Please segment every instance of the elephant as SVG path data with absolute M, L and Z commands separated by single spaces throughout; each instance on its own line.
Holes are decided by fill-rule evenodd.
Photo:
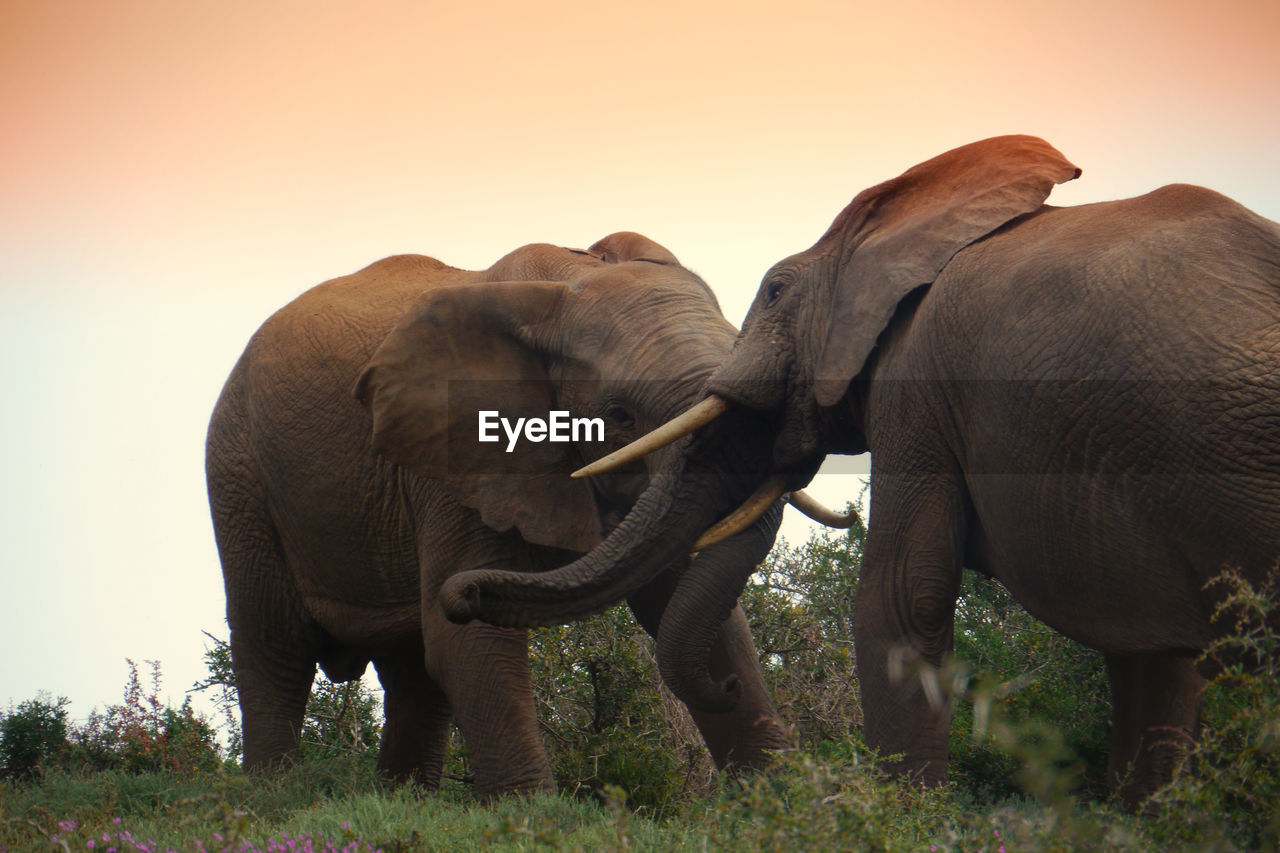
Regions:
M 487 567 L 534 573 L 566 563 L 599 543 L 646 488 L 652 466 L 635 465 L 589 485 L 566 476 L 586 459 L 617 448 L 687 407 L 729 350 L 735 334 L 706 283 L 657 243 L 632 232 L 619 232 L 582 251 L 535 243 L 515 250 L 484 271 L 459 270 L 422 255 L 393 256 L 307 291 L 267 320 L 252 338 L 221 392 L 209 426 L 206 459 L 211 512 L 223 571 L 248 770 L 266 770 L 293 757 L 316 664 L 335 682 L 358 678 L 372 661 L 385 692 L 385 722 L 377 766 L 388 777 L 439 786 L 450 722 L 455 720 L 469 748 L 478 796 L 554 790 L 552 772 L 537 728 L 525 630 L 448 622 L 438 602 L 439 587 L 454 572 Z M 741 704 L 731 712 L 691 713 L 718 768 L 755 766 L 790 740 L 765 687 L 747 621 L 736 610 L 714 651 L 717 672 L 736 675 Z M 569 412 L 608 427 L 540 440 L 526 428 L 518 448 L 491 422 L 499 440 L 480 441 L 485 412 L 511 420 Z M 683 555 L 629 597 L 640 624 L 653 634 L 688 557 Z M 762 559 L 770 543 L 740 535 L 698 553 L 696 563 Z
M 569 596 L 623 596 L 757 485 L 767 493 L 806 485 L 826 455 L 871 453 L 870 522 L 855 610 L 854 638 L 867 741 L 897 769 L 930 784 L 945 780 L 950 708 L 909 674 L 911 665 L 941 665 L 953 649 L 954 612 L 963 567 L 998 579 L 1034 617 L 1104 655 L 1114 705 L 1108 779 L 1129 807 L 1137 807 L 1169 777 L 1197 731 L 1202 687 L 1215 668 L 1197 659 L 1234 621 L 1217 617 L 1222 585 L 1208 584 L 1228 566 L 1256 584 L 1276 568 L 1280 543 L 1280 226 L 1205 188 L 1174 184 L 1131 199 L 1064 208 L 1045 204 L 1052 187 L 1081 175 L 1056 149 L 1035 137 L 1008 135 L 956 148 L 857 195 L 812 248 L 778 262 L 766 273 L 730 355 L 709 381 L 709 395 L 670 436 L 688 433 L 649 488 L 671 488 L 671 499 L 642 499 L 598 550 L 544 578 L 481 572 L 453 577 L 441 592 L 451 618 L 515 623 L 502 604 L 515 595 L 548 611 Z M 702 707 L 726 707 L 734 701 L 708 673 L 704 653 L 747 579 L 731 572 L 712 578 L 691 570 L 672 597 L 660 628 L 658 654 L 675 694 Z M 732 494 L 683 485 L 691 470 L 736 472 L 750 482 Z

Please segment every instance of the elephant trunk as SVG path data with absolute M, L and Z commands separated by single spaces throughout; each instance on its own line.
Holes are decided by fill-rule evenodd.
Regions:
M 447 580 L 441 590 L 441 603 L 450 619 L 461 623 L 478 618 L 500 626 L 521 627 L 561 623 L 599 612 L 651 582 L 660 572 L 684 563 L 691 546 L 707 528 L 739 505 L 761 483 L 767 470 L 772 431 L 765 428 L 757 414 L 739 410 L 729 424 L 722 420 L 689 439 L 669 456 L 623 521 L 592 552 L 558 569 L 534 574 L 488 570 L 461 573 Z
M 449 619 L 461 623 L 477 618 L 503 627 L 526 627 L 567 622 L 603 610 L 647 584 L 665 570 L 684 562 L 690 545 L 717 518 L 717 502 L 709 498 L 717 491 L 713 477 L 701 477 L 702 484 L 659 474 L 652 482 L 617 528 L 592 552 L 556 570 L 531 574 L 497 571 L 468 571 L 448 579 L 441 590 L 441 602 Z
M 776 501 L 750 528 L 697 554 L 690 567 L 681 577 L 663 615 L 657 638 L 657 657 L 660 674 L 674 694 L 692 708 L 712 712 L 724 712 L 732 709 L 738 700 L 738 684 L 736 674 L 717 682 L 710 674 L 710 652 L 723 623 L 729 616 L 751 574 L 767 554 L 774 541 L 781 519 L 784 502 Z

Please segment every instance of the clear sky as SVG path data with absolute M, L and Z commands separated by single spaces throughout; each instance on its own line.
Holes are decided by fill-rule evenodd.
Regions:
M 740 322 L 762 274 L 773 261 L 809 246 L 855 193 L 953 146 L 1005 132 L 1042 135 L 1085 171 L 1052 197 L 1060 205 L 1123 197 L 1177 181 L 1208 185 L 1280 220 L 1280 6 L 1272 0 L 1055 0 L 730 2 L 567 0 L 527 3 L 361 0 L 8 0 L 0 6 L 0 355 L 5 391 L 0 429 L 0 707 L 46 690 L 72 698 L 74 716 L 120 698 L 126 659 L 161 659 L 173 701 L 201 674 L 202 628 L 225 636 L 222 589 L 203 485 L 203 442 L 207 419 L 225 376 L 260 321 L 306 288 L 395 252 L 423 252 L 460 267 L 483 268 L 518 245 L 542 241 L 581 247 L 614 230 L 638 230 L 663 243 L 714 287 L 731 322 Z M 834 506 L 859 491 L 854 475 L 822 474 L 810 491 Z M 788 538 L 803 539 L 806 524 L 787 521 Z

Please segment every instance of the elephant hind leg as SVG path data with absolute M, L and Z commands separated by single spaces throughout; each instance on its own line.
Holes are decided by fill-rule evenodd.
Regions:
M 230 644 L 241 711 L 245 769 L 253 771 L 267 770 L 295 761 L 322 634 L 297 604 L 292 588 L 280 583 L 285 574 L 284 558 L 274 550 L 264 548 L 242 563 L 223 558 L 228 590 L 228 621 L 231 629 Z
M 384 691 L 385 724 L 383 730 L 377 765 L 378 772 L 398 783 L 415 782 L 433 790 L 439 787 L 446 754 L 452 713 L 444 691 L 427 675 L 422 650 L 399 655 L 374 658 L 374 664 Z
M 280 540 L 262 496 L 240 469 L 210 462 L 209 487 L 214 529 L 224 576 L 231 650 L 242 716 L 245 769 L 262 771 L 294 759 L 322 641 L 322 632 L 304 609 L 290 576 Z
M 232 651 L 241 710 L 245 770 L 264 771 L 287 764 L 296 759 L 299 739 L 305 715 L 306 705 L 314 675 L 314 664 L 303 660 L 274 658 L 256 641 L 249 643 L 237 639 L 238 631 L 232 630 Z
M 1197 734 L 1205 679 L 1196 671 L 1193 657 L 1166 653 L 1106 655 L 1113 702 L 1113 723 L 1108 780 L 1128 808 L 1136 809 L 1152 794 L 1171 779 Z

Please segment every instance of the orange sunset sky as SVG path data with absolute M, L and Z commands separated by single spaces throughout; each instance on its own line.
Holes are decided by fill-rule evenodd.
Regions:
M 203 486 L 203 431 L 222 382 L 252 332 L 270 312 L 310 286 L 396 252 L 428 253 L 458 267 L 481 268 L 529 241 L 584 246 L 617 229 L 645 232 L 709 281 L 731 322 L 740 322 L 762 274 L 775 260 L 809 246 L 857 191 L 956 145 L 1005 132 L 1042 135 L 1085 171 L 1050 200 L 1070 204 L 1134 195 L 1175 180 L 1212 186 L 1273 219 L 1280 218 L 1280 5 L 1271 0 L 876 2 L 477 2 L 102 0 L 5 0 L 0 11 L 0 354 L 6 389 L 0 436 L 4 481 L 0 497 L 0 707 L 45 690 L 72 698 L 73 717 L 119 698 L 127 658 L 162 660 L 172 700 L 201 675 L 202 628 L 224 636 L 222 588 Z M 835 507 L 858 494 L 865 465 L 845 461 L 817 479 L 811 491 Z M 803 540 L 808 524 L 789 519 L 784 534 Z

